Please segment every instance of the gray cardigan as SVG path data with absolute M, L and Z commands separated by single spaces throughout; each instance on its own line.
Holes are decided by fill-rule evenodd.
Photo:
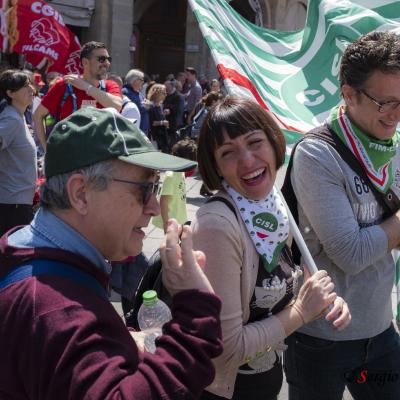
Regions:
M 385 233 L 379 225 L 382 221 L 383 211 L 369 188 L 331 146 L 315 139 L 307 139 L 298 145 L 295 153 L 291 179 L 298 203 L 300 229 L 318 267 L 327 270 L 335 284 L 335 291 L 347 301 L 352 315 L 352 322 L 345 330 L 338 332 L 332 329 L 331 325 L 321 318 L 301 328 L 302 333 L 329 340 L 349 340 L 373 337 L 388 328 L 392 319 L 391 293 L 394 281 L 395 266 L 391 253 L 387 251 L 388 240 Z M 399 192 L 400 182 L 396 181 L 391 189 Z M 396 171 L 400 156 L 399 152 L 394 162 Z
M 35 189 L 37 173 L 36 147 L 31 134 L 23 116 L 12 106 L 8 105 L 0 114 L 0 203 L 13 204 L 32 204 Z

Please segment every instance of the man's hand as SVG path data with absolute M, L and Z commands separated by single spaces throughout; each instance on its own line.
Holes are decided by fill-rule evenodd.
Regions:
M 76 88 L 81 90 L 86 91 L 90 85 L 87 81 L 83 80 L 79 75 L 71 74 L 69 74 L 64 76 L 64 80 L 66 84 L 70 84 Z
M 169 219 L 167 233 L 160 248 L 163 268 L 162 269 L 163 283 L 171 295 L 173 295 L 183 290 L 196 289 L 203 290 L 209 292 L 214 293 L 213 289 L 208 279 L 202 269 L 205 265 L 205 256 L 203 252 L 199 251 L 193 251 L 192 236 L 190 227 L 186 225 L 181 228 L 174 219 Z M 179 246 L 179 234 L 182 229 L 181 242 Z
M 331 309 L 326 314 L 325 318 L 328 322 L 332 322 L 332 324 L 335 330 L 340 331 L 346 328 L 350 324 L 351 320 L 351 315 L 347 304 L 344 299 L 338 296 L 335 300 Z

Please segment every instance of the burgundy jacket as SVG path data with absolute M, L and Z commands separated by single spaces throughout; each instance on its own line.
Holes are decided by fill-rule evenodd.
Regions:
M 110 303 L 91 290 L 70 279 L 48 274 L 24 279 L 0 290 L 0 400 L 28 399 L 33 400 L 74 400 L 87 399 L 96 400 L 139 399 L 197 399 L 204 388 L 211 383 L 214 377 L 214 370 L 211 359 L 222 353 L 222 345 L 219 315 L 221 304 L 216 296 L 195 290 L 185 291 L 174 296 L 171 310 L 173 318 L 164 328 L 164 334 L 158 339 L 156 355 L 139 352 L 125 325 Z M 72 265 L 91 274 L 105 287 L 108 283 L 108 277 L 86 259 L 66 251 L 46 248 L 16 248 L 7 245 L 7 237 L 0 238 L 0 280 L 11 270 L 21 263 L 30 259 L 44 258 L 58 260 Z

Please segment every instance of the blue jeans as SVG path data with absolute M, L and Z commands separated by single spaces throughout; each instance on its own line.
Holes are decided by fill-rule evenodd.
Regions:
M 372 338 L 359 340 L 339 341 L 333 341 L 321 339 L 296 332 L 286 339 L 288 347 L 284 354 L 284 368 L 289 388 L 289 400 L 341 400 L 346 385 L 355 400 L 400 400 L 400 339 L 392 324 L 387 330 Z

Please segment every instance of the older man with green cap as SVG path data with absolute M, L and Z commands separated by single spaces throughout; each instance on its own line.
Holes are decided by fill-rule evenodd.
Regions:
M 6 233 L 0 240 L 0 354 L 0 392 L 2 398 L 75 400 L 80 399 L 194 399 L 213 380 L 214 372 L 211 360 L 222 352 L 219 313 L 221 304 L 200 267 L 205 262 L 203 254 L 192 251 L 190 228 L 180 232 L 176 223 L 171 221 L 162 249 L 164 283 L 173 296 L 172 320 L 163 327 L 163 335 L 157 339 L 155 354 L 139 351 L 134 339 L 108 300 L 107 292 L 111 261 L 138 254 L 142 249 L 144 230 L 151 217 L 159 213 L 159 206 L 155 195 L 158 187 L 158 170 L 186 170 L 194 168 L 193 162 L 158 152 L 139 129 L 111 109 L 85 108 L 58 123 L 49 140 L 45 161 L 46 183 L 42 186 L 41 205 L 31 225 Z M 178 236 L 182 233 L 182 244 L 178 246 Z

